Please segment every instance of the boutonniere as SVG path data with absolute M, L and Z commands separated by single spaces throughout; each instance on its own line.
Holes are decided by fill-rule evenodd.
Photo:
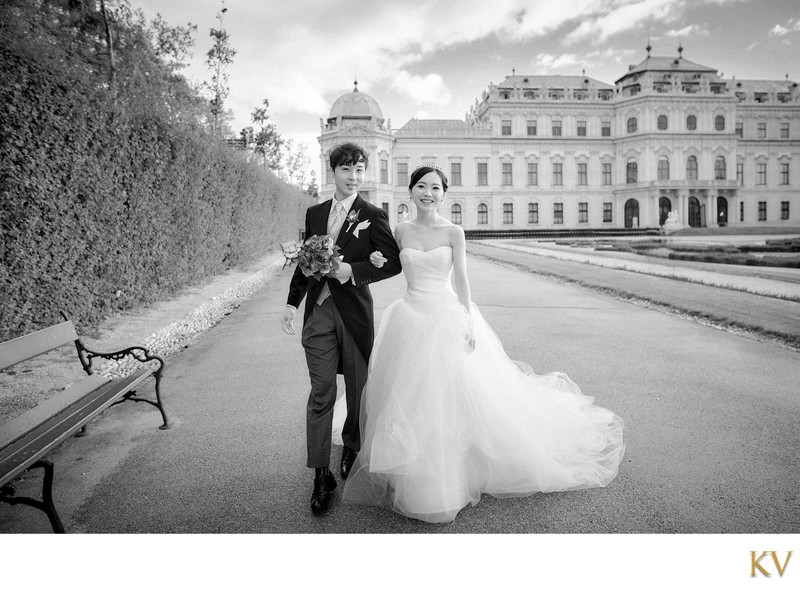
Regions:
M 346 232 L 350 232 L 350 230 L 354 224 L 359 223 L 360 209 L 348 213 L 346 219 L 348 226 Z
M 359 238 L 359 231 L 364 230 L 370 226 L 370 220 L 366 220 L 358 223 L 353 232 L 353 236 L 357 239 Z

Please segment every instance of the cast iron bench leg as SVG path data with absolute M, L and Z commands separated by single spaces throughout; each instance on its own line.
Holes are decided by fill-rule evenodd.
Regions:
M 39 467 L 44 468 L 44 474 L 42 486 L 42 501 L 38 501 L 32 498 L 26 497 L 12 497 L 4 494 L 0 499 L 10 505 L 25 504 L 40 510 L 46 513 L 51 524 L 52 529 L 54 533 L 65 533 L 64 527 L 56 510 L 52 496 L 52 489 L 54 478 L 54 466 L 52 462 L 48 460 L 42 459 L 30 466 L 28 470 Z

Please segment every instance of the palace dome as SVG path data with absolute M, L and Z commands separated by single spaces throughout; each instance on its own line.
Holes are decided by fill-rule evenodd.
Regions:
M 368 95 L 358 90 L 356 81 L 353 92 L 342 95 L 334 102 L 329 115 L 329 120 L 335 120 L 339 118 L 348 119 L 374 119 L 382 123 L 383 117 L 380 107 L 375 99 Z

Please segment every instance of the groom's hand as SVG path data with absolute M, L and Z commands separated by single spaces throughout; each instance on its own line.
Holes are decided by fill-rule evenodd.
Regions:
M 287 305 L 284 312 L 281 323 L 282 328 L 284 332 L 290 335 L 294 335 L 295 333 L 294 325 L 293 324 L 296 310 L 292 307 Z
M 353 274 L 351 265 L 349 263 L 341 262 L 336 270 L 330 272 L 327 276 L 334 278 L 342 284 L 350 280 Z

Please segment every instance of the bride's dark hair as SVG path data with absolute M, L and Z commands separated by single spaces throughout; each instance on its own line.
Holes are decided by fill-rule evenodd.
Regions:
M 408 187 L 410 191 L 414 185 L 425 175 L 431 172 L 437 173 L 442 181 L 443 190 L 446 192 L 448 188 L 448 180 L 443 170 L 439 167 L 433 164 L 426 164 L 418 166 L 412 173 Z

